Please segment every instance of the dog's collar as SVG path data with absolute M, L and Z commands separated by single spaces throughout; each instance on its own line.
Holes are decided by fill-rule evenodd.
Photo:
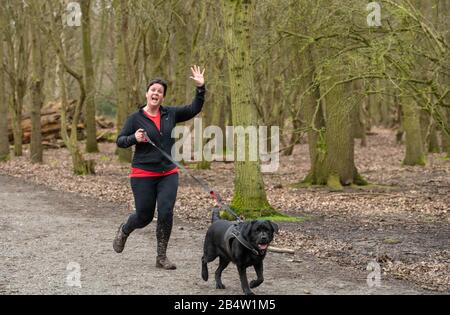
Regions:
M 231 250 L 230 241 L 234 238 L 242 245 L 249 250 L 254 254 L 258 256 L 264 255 L 266 251 L 262 252 L 258 249 L 254 248 L 248 241 L 243 238 L 238 228 L 238 224 L 232 224 L 227 230 L 225 234 L 225 238 L 226 248 L 228 253 L 232 258 L 231 254 Z

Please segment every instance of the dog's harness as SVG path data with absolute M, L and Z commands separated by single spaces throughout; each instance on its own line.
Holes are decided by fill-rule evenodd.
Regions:
M 242 237 L 240 231 L 238 227 L 240 223 L 235 223 L 228 228 L 224 235 L 225 249 L 226 247 L 227 254 L 231 257 L 232 257 L 231 244 L 232 240 L 235 239 L 242 245 L 248 249 L 254 254 L 258 256 L 263 255 L 260 251 L 256 249 L 247 241 Z
M 208 194 L 215 200 L 220 207 L 230 213 L 234 217 L 235 217 L 238 222 L 242 222 L 242 220 L 228 205 L 224 204 L 222 199 L 217 192 L 213 190 L 202 180 L 194 176 L 189 172 L 188 172 L 186 168 L 179 163 L 173 160 L 173 158 L 167 153 L 156 145 L 148 136 L 145 131 L 144 136 L 145 140 L 153 146 L 159 151 L 160 151 L 162 155 L 184 172 L 194 179 Z M 247 249 L 248 247 L 243 244 Z

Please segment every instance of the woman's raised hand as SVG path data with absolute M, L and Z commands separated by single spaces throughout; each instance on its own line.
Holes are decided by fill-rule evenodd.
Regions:
M 204 75 L 205 69 L 201 70 L 199 66 L 195 65 L 191 67 L 192 76 L 189 77 L 194 81 L 197 87 L 200 87 L 204 85 L 205 84 Z

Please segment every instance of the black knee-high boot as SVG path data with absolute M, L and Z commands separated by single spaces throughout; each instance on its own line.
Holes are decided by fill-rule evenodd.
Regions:
M 170 270 L 176 269 L 176 265 L 174 264 L 168 259 L 166 254 L 167 252 L 168 243 L 170 238 L 173 222 L 172 218 L 164 220 L 161 220 L 158 218 L 156 233 L 157 239 L 157 250 L 156 267 L 165 269 Z

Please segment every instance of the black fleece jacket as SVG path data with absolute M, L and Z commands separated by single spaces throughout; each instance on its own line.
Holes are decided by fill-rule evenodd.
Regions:
M 197 87 L 195 97 L 191 105 L 181 106 L 160 106 L 161 119 L 160 132 L 156 126 L 143 112 L 144 105 L 139 108 L 139 110 L 131 114 L 127 119 L 116 141 L 119 148 L 127 148 L 133 145 L 136 145 L 132 163 L 132 167 L 150 171 L 163 173 L 177 167 L 166 158 L 155 148 L 149 143 L 138 143 L 135 136 L 135 132 L 140 128 L 144 129 L 151 140 L 160 148 L 170 155 L 172 147 L 176 141 L 171 136 L 172 130 L 177 123 L 189 120 L 196 116 L 202 109 L 204 101 L 205 90 L 205 84 L 201 87 Z

